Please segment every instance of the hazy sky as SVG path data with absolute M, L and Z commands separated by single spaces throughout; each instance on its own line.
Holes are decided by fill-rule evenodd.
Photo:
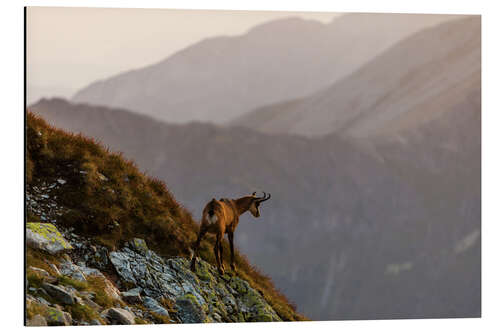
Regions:
M 30 7 L 27 11 L 27 67 L 28 101 L 31 102 L 45 95 L 54 95 L 68 97 L 79 89 L 93 81 L 107 77 L 129 69 L 137 68 L 157 62 L 179 50 L 204 38 L 219 35 L 236 35 L 244 33 L 253 26 L 278 18 L 296 16 L 329 23 L 338 13 L 309 13 L 258 11 L 183 10 L 155 9 L 71 8 L 47 7 Z

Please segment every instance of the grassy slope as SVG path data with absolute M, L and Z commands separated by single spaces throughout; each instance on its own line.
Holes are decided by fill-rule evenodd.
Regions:
M 191 243 L 195 240 L 198 226 L 189 212 L 176 201 L 163 182 L 141 173 L 132 161 L 126 160 L 121 154 L 112 152 L 90 139 L 80 135 L 70 134 L 50 126 L 42 119 L 28 112 L 26 133 L 27 137 L 27 186 L 34 185 L 42 181 L 62 178 L 67 181 L 61 193 L 57 197 L 58 204 L 69 209 L 60 218 L 58 223 L 74 228 L 79 233 L 92 236 L 100 243 L 112 249 L 118 248 L 126 241 L 133 237 L 140 237 L 145 239 L 152 249 L 165 256 L 188 256 Z M 243 255 L 236 253 L 236 259 L 239 276 L 249 282 L 251 286 L 260 291 L 277 312 L 283 320 L 308 320 L 295 312 L 295 307 L 274 286 L 271 280 L 252 266 Z M 209 235 L 202 243 L 200 254 L 205 260 L 215 263 L 212 251 L 214 238 Z M 228 245 L 225 241 L 225 255 L 229 254 Z M 37 218 L 28 214 L 28 218 Z

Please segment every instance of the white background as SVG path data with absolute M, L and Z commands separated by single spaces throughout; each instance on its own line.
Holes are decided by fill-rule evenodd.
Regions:
M 467 1 L 421 0 L 414 1 L 364 0 L 325 1 L 309 0 L 290 0 L 286 1 L 256 0 L 225 1 L 221 0 L 172 0 L 114 1 L 110 0 L 64 1 L 36 1 L 2 0 L 0 14 L 0 67 L 0 108 L 2 119 L 0 130 L 2 151 L 0 180 L 1 186 L 0 242 L 1 246 L 0 276 L 2 280 L 0 286 L 0 328 L 6 332 L 21 330 L 38 331 L 56 330 L 56 328 L 26 328 L 22 326 L 23 312 L 23 135 L 24 108 L 23 103 L 23 54 L 24 50 L 23 29 L 23 6 L 69 6 L 167 8 L 196 9 L 277 10 L 302 11 L 361 12 L 384 12 L 482 14 L 482 22 L 483 125 L 482 198 L 482 301 L 482 319 L 406 320 L 311 322 L 306 323 L 204 324 L 133 326 L 57 328 L 57 331 L 104 331 L 109 332 L 146 330 L 151 331 L 168 330 L 174 332 L 198 331 L 209 332 L 228 332 L 236 330 L 240 332 L 252 332 L 264 330 L 285 330 L 293 332 L 312 331 L 331 332 L 434 332 L 439 330 L 443 332 L 500 331 L 500 274 L 499 265 L 500 241 L 498 208 L 500 204 L 499 182 L 500 162 L 500 122 L 498 97 L 500 93 L 498 80 L 500 56 L 500 17 L 496 1 L 471 0 Z

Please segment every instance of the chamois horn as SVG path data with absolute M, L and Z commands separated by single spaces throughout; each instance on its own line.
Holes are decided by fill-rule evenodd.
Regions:
M 271 196 L 270 194 L 266 194 L 266 192 L 262 192 L 264 193 L 264 196 L 260 198 L 256 198 L 256 201 L 260 203 L 268 200 L 272 197 Z

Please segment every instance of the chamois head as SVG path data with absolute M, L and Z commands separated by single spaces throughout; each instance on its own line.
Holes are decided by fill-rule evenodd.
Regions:
M 253 192 L 251 198 L 252 196 L 252 200 L 250 204 L 249 210 L 254 217 L 258 217 L 260 216 L 259 205 L 263 202 L 269 200 L 271 197 L 271 195 L 264 192 L 263 191 L 264 195 L 263 197 L 256 197 L 256 192 Z

